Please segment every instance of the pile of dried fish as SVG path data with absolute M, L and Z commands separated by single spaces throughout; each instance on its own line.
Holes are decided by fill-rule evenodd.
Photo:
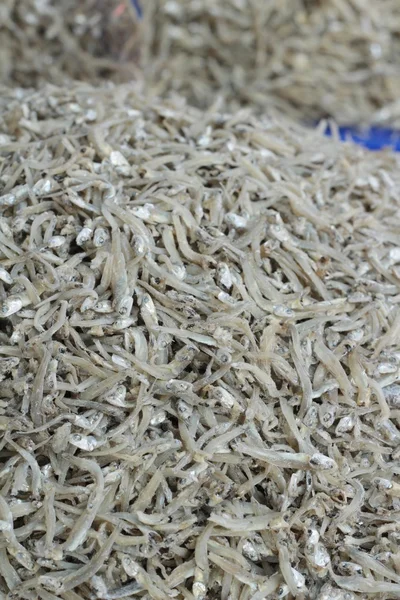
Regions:
M 209 106 L 219 94 L 232 111 L 243 105 L 257 106 L 262 112 L 268 106 L 275 106 L 299 119 L 315 120 L 328 115 L 343 123 L 385 123 L 400 126 L 400 3 L 396 0 L 373 2 L 366 0 L 218 0 L 147 0 L 145 60 L 148 79 L 154 80 L 158 91 L 177 91 L 198 106 Z
M 245 110 L 233 116 L 211 111 L 203 113 L 180 102 L 142 99 L 126 86 L 98 89 L 82 84 L 72 89 L 49 87 L 39 92 L 0 90 L 0 290 L 1 310 L 0 331 L 0 599 L 55 600 L 142 598 L 148 600 L 249 600 L 306 598 L 322 600 L 385 599 L 400 597 L 400 428 L 400 159 L 391 153 L 374 154 L 324 137 L 321 131 L 310 131 L 274 118 L 257 119 Z
M 41 84 L 42 80 L 65 85 L 67 77 L 89 81 L 95 81 L 102 78 L 110 78 L 116 81 L 129 80 L 138 77 L 135 68 L 138 58 L 139 34 L 138 14 L 129 0 L 0 0 L 0 82 L 25 87 Z
M 202 108 L 209 107 L 218 97 L 230 113 L 247 105 L 263 113 L 266 108 L 275 107 L 301 121 L 314 121 L 329 115 L 341 123 L 400 125 L 400 3 L 396 0 L 382 0 L 378 3 L 349 0 L 218 0 L 37 0 L 2 0 L 0 7 L 0 83 L 25 87 L 36 86 L 45 81 L 65 86 L 68 77 L 94 83 L 106 78 L 118 82 L 145 79 L 148 91 L 159 95 L 175 92 Z

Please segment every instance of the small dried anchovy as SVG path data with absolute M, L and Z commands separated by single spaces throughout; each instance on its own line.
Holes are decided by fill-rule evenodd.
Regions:
M 218 0 L 145 0 L 142 61 L 148 79 L 159 94 L 167 92 L 180 93 L 192 103 L 204 108 L 214 103 L 217 96 L 232 112 L 246 105 L 263 113 L 266 107 L 274 107 L 302 121 L 307 120 L 313 122 L 328 115 L 345 124 L 387 124 L 398 127 L 400 123 L 400 104 L 398 100 L 400 85 L 399 63 L 400 45 L 400 5 L 398 0 L 383 0 L 378 3 L 343 0 Z
M 296 598 L 316 600 L 394 599 L 400 594 L 399 540 L 400 484 L 399 458 L 400 320 L 400 158 L 388 152 L 377 154 L 334 140 L 280 118 L 196 110 L 180 100 L 149 100 L 125 86 L 78 84 L 60 88 L 51 85 L 39 91 L 2 89 L 0 96 L 0 433 L 0 598 L 31 600 L 205 599 L 254 600 Z

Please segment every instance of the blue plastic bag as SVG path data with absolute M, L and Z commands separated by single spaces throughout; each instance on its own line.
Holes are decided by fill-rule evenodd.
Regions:
M 400 132 L 384 128 L 378 128 L 374 127 L 369 130 L 362 130 L 351 127 L 340 127 L 339 131 L 341 139 L 346 140 L 350 139 L 372 150 L 377 150 L 385 148 L 391 148 L 397 151 L 400 151 Z M 330 134 L 329 129 L 326 134 Z

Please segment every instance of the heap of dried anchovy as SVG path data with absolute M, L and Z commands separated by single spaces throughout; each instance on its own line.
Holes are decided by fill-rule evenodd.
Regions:
M 25 87 L 40 84 L 43 80 L 65 85 L 67 77 L 77 78 L 87 81 L 95 81 L 105 77 L 120 81 L 138 78 L 135 68 L 138 58 L 139 34 L 138 20 L 130 0 L 0 0 L 0 82 Z
M 45 81 L 66 86 L 67 77 L 94 83 L 104 78 L 118 81 L 145 80 L 148 90 L 162 95 L 168 92 L 177 92 L 195 105 L 208 108 L 218 97 L 231 113 L 247 104 L 261 112 L 273 106 L 301 121 L 315 120 L 328 115 L 343 123 L 400 125 L 400 3 L 396 0 L 382 0 L 378 3 L 349 0 L 217 0 L 34 0 L 3 0 L 0 4 L 0 83 L 25 87 L 40 85 Z M 140 23 L 142 9 L 145 22 Z
M 212 0 L 146 0 L 147 18 L 146 50 L 147 78 L 155 80 L 157 91 L 177 91 L 199 106 L 210 106 L 218 93 L 232 110 L 247 104 L 263 111 L 266 106 L 275 106 L 299 119 L 315 120 L 328 115 L 343 123 L 388 123 L 400 125 L 400 3 L 396 0 L 382 0 L 375 2 L 359 0 Z
M 274 118 L 257 119 L 244 110 L 233 116 L 211 111 L 204 113 L 178 102 L 146 101 L 124 86 L 96 89 L 83 84 L 72 89 L 46 88 L 40 92 L 0 90 L 0 143 L 0 357 L 0 599 L 62 600 L 141 598 L 148 600 L 248 600 L 308 598 L 321 600 L 386 599 L 400 597 L 400 426 L 400 159 L 391 153 L 373 154 Z

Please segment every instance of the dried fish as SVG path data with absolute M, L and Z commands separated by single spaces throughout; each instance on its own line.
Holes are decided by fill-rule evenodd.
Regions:
M 74 0 L 66 5 L 61 5 L 51 0 L 18 0 L 3 5 L 1 17 L 2 29 L 1 43 L 3 50 L 0 72 L 0 82 L 17 86 L 30 87 L 46 80 L 62 86 L 68 78 L 95 81 L 108 77 L 117 81 L 129 80 L 137 70 L 140 18 L 130 2 L 122 3 L 118 0 Z M 79 103 L 71 102 L 69 110 L 72 118 L 91 123 L 97 119 L 96 105 L 91 106 L 82 111 Z M 31 164 L 32 170 L 40 170 L 47 157 L 42 155 L 41 160 L 34 158 Z M 49 131 L 55 126 L 50 113 L 41 125 Z M 24 126 L 34 132 L 37 128 L 37 124 L 26 116 Z M 57 160 L 53 166 L 53 173 L 64 169 Z M 58 124 L 58 131 L 62 131 L 67 118 Z M 69 168 L 65 163 L 64 172 Z
M 398 460 L 399 426 L 399 285 L 392 269 L 398 259 L 400 158 L 392 153 L 370 153 L 277 117 L 257 117 L 249 110 L 230 115 L 215 108 L 205 113 L 176 99 L 147 98 L 130 86 L 77 84 L 26 91 L 4 88 L 0 97 L 0 126 L 9 140 L 0 151 L 0 239 L 0 594 L 26 600 L 147 598 L 258 600 L 295 597 L 313 600 L 361 600 L 364 595 L 398 597 L 400 581 L 397 554 L 400 487 Z M 95 109 L 95 123 L 76 118 Z
M 249 106 L 261 115 L 267 107 L 289 115 L 299 121 L 315 122 L 329 115 L 342 124 L 386 124 L 397 128 L 400 121 L 400 104 L 398 100 L 398 56 L 400 51 L 398 36 L 400 9 L 396 0 L 386 0 L 377 6 L 338 0 L 332 2 L 271 0 L 254 0 L 250 2 L 235 0 L 223 0 L 216 5 L 214 0 L 145 0 L 144 9 L 142 63 L 147 84 L 160 95 L 173 91 L 187 98 L 192 105 L 215 108 L 215 97 L 219 95 L 219 106 L 232 113 Z M 250 134 L 255 144 L 268 152 L 291 158 L 292 150 L 275 131 L 257 131 Z M 324 161 L 326 154 L 313 149 L 302 152 L 297 160 Z M 379 187 L 381 178 L 367 175 L 357 178 L 361 185 Z M 210 139 L 210 133 L 205 134 L 208 121 L 204 120 L 195 127 L 202 140 Z M 253 174 L 268 184 L 267 172 L 252 165 Z M 239 215 L 241 225 L 247 220 Z

